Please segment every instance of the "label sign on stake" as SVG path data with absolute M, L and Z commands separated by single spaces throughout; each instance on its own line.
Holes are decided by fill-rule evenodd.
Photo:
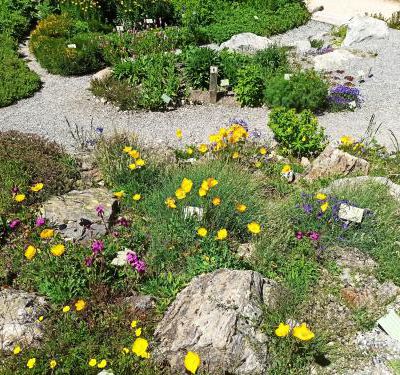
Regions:
M 66 46 L 70 49 L 76 49 L 77 48 L 76 44 L 69 44 Z
M 339 208 L 339 210 L 338 214 L 339 218 L 343 220 L 348 221 L 359 223 L 361 223 L 363 219 L 364 213 L 365 210 L 357 207 L 351 206 L 347 204 L 342 203 Z
M 154 20 L 152 19 L 147 19 L 144 21 L 148 24 L 153 24 L 154 22 Z
M 124 26 L 120 25 L 118 26 L 116 26 L 117 33 L 118 32 L 123 32 L 124 30 Z
M 172 100 L 173 99 L 166 94 L 163 94 L 161 97 L 162 100 L 167 104 L 169 104 Z
M 187 206 L 185 207 L 184 208 L 184 217 L 185 219 L 192 218 L 192 217 L 197 219 L 198 221 L 202 221 L 204 212 L 203 208 L 197 207 Z
M 230 83 L 229 84 L 229 79 L 222 79 L 220 84 L 222 88 L 223 87 L 228 87 Z

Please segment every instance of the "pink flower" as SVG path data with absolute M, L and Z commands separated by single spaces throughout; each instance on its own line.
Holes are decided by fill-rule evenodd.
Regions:
M 299 231 L 295 234 L 295 235 L 298 240 L 301 240 L 304 236 L 303 232 Z
M 46 219 L 42 217 L 38 217 L 36 220 L 35 226 L 38 227 L 45 225 L 46 221 Z
M 99 204 L 96 208 L 97 215 L 100 217 L 103 217 L 104 216 L 104 212 L 105 212 L 104 206 L 100 205 Z
M 104 249 L 104 245 L 103 241 L 97 240 L 93 242 L 91 247 L 94 254 L 98 254 L 102 252 Z
M 310 239 L 314 241 L 318 241 L 320 237 L 320 234 L 318 232 L 312 231 L 313 232 L 309 232 L 308 235 Z
M 21 223 L 22 222 L 18 219 L 15 219 L 11 221 L 9 225 L 10 229 L 12 229 L 12 230 L 18 227 Z

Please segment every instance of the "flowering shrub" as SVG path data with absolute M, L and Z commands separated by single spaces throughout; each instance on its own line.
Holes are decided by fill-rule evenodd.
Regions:
M 331 110 L 334 111 L 353 110 L 361 106 L 361 97 L 359 88 L 344 86 L 346 85 L 338 85 L 330 89 L 330 94 L 328 97 L 328 102 Z

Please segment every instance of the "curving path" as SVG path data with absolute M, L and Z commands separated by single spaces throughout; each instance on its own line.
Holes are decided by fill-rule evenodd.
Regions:
M 29 53 L 27 47 L 23 45 L 22 53 L 26 54 L 30 68 L 39 73 L 44 84 L 42 90 L 30 98 L 22 100 L 11 106 L 0 109 L 0 130 L 12 129 L 37 133 L 62 144 L 72 151 L 73 143 L 65 119 L 89 129 L 92 119 L 94 127 L 103 127 L 106 133 L 111 133 L 115 130 L 133 132 L 137 134 L 145 144 L 157 145 L 161 144 L 172 146 L 178 144 L 174 133 L 178 127 L 183 129 L 185 143 L 198 143 L 207 140 L 210 133 L 225 125 L 232 118 L 240 118 L 246 120 L 252 129 L 258 129 L 264 137 L 270 137 L 271 133 L 266 125 L 268 112 L 266 108 L 239 108 L 207 105 L 201 106 L 186 106 L 170 112 L 122 112 L 110 105 L 101 103 L 88 91 L 90 76 L 76 77 L 63 77 L 52 75 L 42 69 Z M 378 140 L 390 147 L 391 143 L 388 129 L 391 129 L 400 140 L 400 31 L 391 30 L 389 39 L 368 43 L 365 48 L 379 52 L 375 59 L 361 59 L 357 66 L 348 67 L 354 73 L 359 69 L 365 69 L 372 65 L 374 76 L 360 87 L 365 101 L 362 108 L 354 112 L 336 113 L 329 113 L 320 117 L 320 122 L 326 129 L 327 134 L 335 140 L 344 134 L 363 136 L 371 115 L 375 113 L 377 121 L 383 123 Z M 278 42 L 285 43 L 310 37 L 314 37 L 330 29 L 329 25 L 314 21 L 306 25 L 274 38 Z

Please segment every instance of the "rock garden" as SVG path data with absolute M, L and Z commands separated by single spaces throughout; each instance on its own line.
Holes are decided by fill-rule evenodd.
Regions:
M 301 0 L 201 0 L 108 1 L 80 0 L 4 1 L 0 5 L 0 124 L 0 374 L 214 374 L 400 374 L 400 156 L 396 70 L 400 40 L 399 22 L 378 15 L 355 17 L 342 26 L 333 26 L 311 20 L 312 14 Z

